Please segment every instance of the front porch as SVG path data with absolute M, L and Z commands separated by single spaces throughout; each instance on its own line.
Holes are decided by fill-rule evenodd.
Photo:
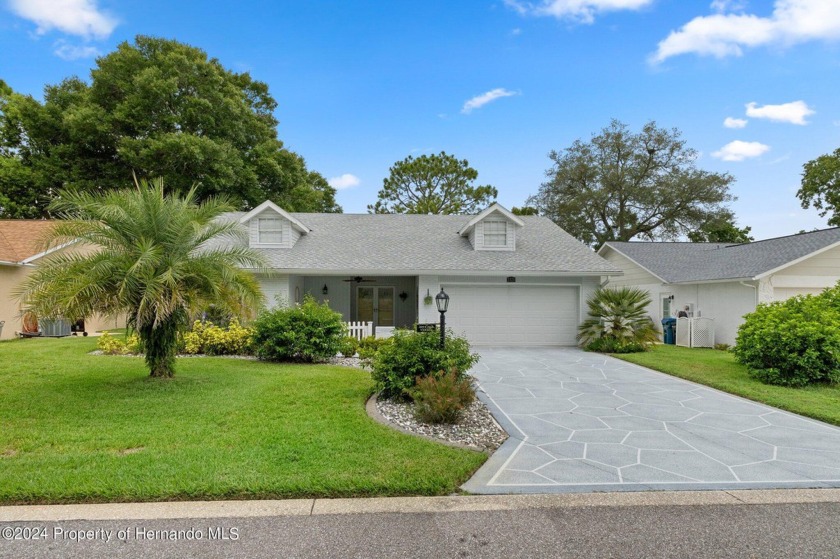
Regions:
M 300 303 L 306 295 L 310 295 L 320 303 L 326 302 L 334 310 L 341 313 L 344 322 L 370 322 L 374 329 L 412 328 L 418 320 L 418 276 L 292 275 L 288 275 L 259 278 L 267 299 L 267 305 L 271 308 L 279 305 Z

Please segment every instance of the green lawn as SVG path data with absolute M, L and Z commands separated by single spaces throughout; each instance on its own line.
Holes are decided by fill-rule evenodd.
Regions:
M 672 375 L 712 387 L 756 401 L 840 426 L 840 386 L 821 385 L 804 388 L 790 388 L 764 384 L 750 377 L 747 372 L 746 367 L 737 362 L 730 352 L 707 349 L 695 349 L 666 345 L 658 345 L 648 352 L 612 356 Z
M 96 346 L 95 338 L 35 339 L 0 342 L 0 503 L 37 503 L 262 498 L 434 495 L 452 493 L 486 460 L 484 454 L 453 448 L 399 433 L 368 419 L 363 407 L 372 390 L 369 373 L 354 369 L 319 365 L 284 365 L 220 358 L 179 358 L 174 380 L 149 379 L 142 358 L 87 355 Z

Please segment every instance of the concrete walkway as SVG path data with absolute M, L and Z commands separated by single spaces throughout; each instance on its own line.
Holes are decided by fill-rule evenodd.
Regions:
M 614 491 L 681 490 L 840 487 L 840 429 L 602 355 L 587 353 L 571 348 L 502 348 L 481 350 L 481 360 L 472 372 L 480 385 L 479 395 L 511 437 L 462 488 L 478 494 Z

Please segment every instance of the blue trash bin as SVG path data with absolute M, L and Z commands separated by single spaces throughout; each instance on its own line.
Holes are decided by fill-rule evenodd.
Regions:
M 665 344 L 675 345 L 676 335 L 676 327 L 677 319 L 673 317 L 668 317 L 661 321 L 663 329 L 663 340 Z

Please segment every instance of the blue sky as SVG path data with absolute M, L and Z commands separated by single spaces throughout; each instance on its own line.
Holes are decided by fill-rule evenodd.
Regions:
M 504 206 L 520 205 L 539 188 L 549 164 L 548 151 L 566 148 L 577 138 L 587 139 L 617 117 L 637 130 L 648 120 L 680 129 L 689 146 L 700 151 L 699 167 L 735 176 L 733 208 L 741 225 L 749 225 L 758 239 L 826 226 L 816 212 L 802 210 L 795 196 L 804 162 L 840 147 L 840 0 L 499 0 L 259 1 L 211 2 L 140 0 L 0 0 L 0 76 L 17 91 L 41 97 L 43 87 L 75 74 L 87 79 L 96 57 L 140 33 L 171 38 L 200 47 L 234 71 L 246 71 L 267 84 L 278 103 L 279 137 L 340 188 L 337 198 L 347 212 L 362 212 L 374 200 L 391 164 L 407 156 L 444 151 L 466 159 L 479 171 L 479 183 L 497 186 Z

